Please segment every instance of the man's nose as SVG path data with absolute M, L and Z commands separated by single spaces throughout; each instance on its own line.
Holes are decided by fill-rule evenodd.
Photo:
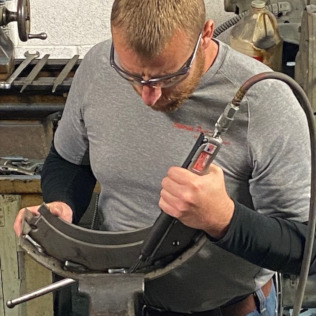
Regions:
M 148 85 L 144 85 L 142 88 L 141 95 L 144 102 L 146 104 L 149 106 L 153 106 L 158 100 L 161 96 L 162 92 L 160 87 L 153 87 Z

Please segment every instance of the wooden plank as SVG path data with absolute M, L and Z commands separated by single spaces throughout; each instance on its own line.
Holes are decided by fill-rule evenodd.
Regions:
M 4 310 L 4 295 L 2 285 L 3 284 L 2 277 L 1 259 L 1 251 L 0 254 L 0 315 L 4 315 L 5 311 Z M 0 226 L 1 228 L 1 223 Z
M 24 293 L 29 293 L 33 291 L 49 285 L 52 283 L 52 272 L 42 266 L 27 254 L 24 254 L 24 259 L 25 275 L 23 276 L 22 287 Z M 26 302 L 26 316 L 53 316 L 53 294 L 51 293 Z
M 0 195 L 0 207 L 2 215 L 2 224 L 0 227 L 0 252 L 1 270 L 2 278 L 1 283 L 3 294 L 2 300 L 4 316 L 19 316 L 23 315 L 23 305 L 18 306 L 13 309 L 6 308 L 6 301 L 20 296 L 20 283 L 17 259 L 17 248 L 15 235 L 13 231 L 13 227 L 16 211 L 20 206 L 20 197 L 12 195 L 11 196 L 5 195 Z
M 20 256 L 20 261 L 22 266 L 24 266 L 20 268 L 22 274 L 21 277 L 21 292 L 25 293 L 29 293 L 33 291 L 48 285 L 52 284 L 52 272 L 41 265 L 23 251 Z M 53 294 L 47 294 L 40 297 L 32 300 L 26 303 L 26 316 L 53 316 Z M 34 205 L 39 205 L 42 203 L 42 199 L 40 195 L 32 194 L 23 194 L 21 202 L 21 208 Z
M 0 180 L 0 194 L 22 194 L 22 195 L 31 193 L 32 194 L 41 194 L 40 177 L 38 176 L 12 176 L 8 177 L 2 176 Z M 97 183 L 93 192 L 100 193 L 100 185 L 97 181 Z
M 36 194 L 27 194 L 23 195 L 0 195 L 0 214 L 2 213 L 0 228 L 0 251 L 1 279 L 0 287 L 2 290 L 2 296 L 0 306 L 3 310 L 0 309 L 0 316 L 53 316 L 53 304 L 52 293 L 19 305 L 9 310 L 5 305 L 7 300 L 13 299 L 52 283 L 52 273 L 28 256 L 18 244 L 18 239 L 15 235 L 13 228 L 13 224 L 18 211 L 23 207 L 40 204 L 42 203 L 41 195 Z
M 39 194 L 41 193 L 40 180 L 39 176 L 12 176 L 8 177 L 2 176 L 0 182 L 0 193 L 3 194 L 23 194 L 28 193 Z

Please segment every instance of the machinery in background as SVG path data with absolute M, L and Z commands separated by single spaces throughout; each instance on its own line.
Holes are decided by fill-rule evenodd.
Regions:
M 253 0 L 251 3 L 251 9 L 249 13 L 244 15 L 240 21 L 233 27 L 230 33 L 230 43 L 231 47 L 242 53 L 247 55 L 260 61 L 267 65 L 275 71 L 282 72 L 282 63 L 283 41 L 279 33 L 277 20 L 274 14 L 265 7 L 265 1 L 259 0 Z
M 277 17 L 279 25 L 280 34 L 284 41 L 294 44 L 299 44 L 300 36 L 300 28 L 302 20 L 303 11 L 304 11 L 307 5 L 304 0 L 293 0 L 283 1 L 271 0 L 267 0 L 265 5 L 272 5 L 272 11 Z M 251 6 L 251 1 L 245 0 L 224 0 L 224 5 L 225 11 L 230 12 L 235 12 L 236 14 L 240 14 L 245 11 L 249 10 Z
M 293 77 L 301 85 L 308 97 L 315 112 L 316 109 L 316 87 L 315 83 L 316 77 L 316 61 L 315 57 L 316 51 L 316 44 L 315 40 L 316 30 L 316 0 L 291 0 L 285 1 L 267 0 L 266 4 L 275 15 L 277 19 L 280 34 L 284 42 L 283 49 L 283 72 L 288 74 Z M 247 0 L 224 0 L 224 7 L 226 12 L 234 12 L 238 15 L 242 14 L 246 11 L 250 10 L 251 1 Z
M 52 113 L 61 113 L 63 109 L 64 97 L 72 83 L 69 75 L 80 62 L 77 55 L 70 60 L 51 60 L 46 57 L 31 77 L 32 81 L 28 80 L 30 67 L 36 66 L 39 62 L 39 53 L 33 54 L 25 53 L 26 60 L 15 60 L 14 51 L 14 45 L 7 32 L 7 25 L 12 22 L 17 22 L 20 40 L 25 41 L 32 38 L 46 39 L 45 33 L 34 35 L 30 34 L 30 9 L 29 0 L 17 0 L 17 12 L 10 12 L 4 4 L 11 0 L 0 0 L 0 82 L 0 93 L 2 100 L 0 104 L 0 131 L 2 131 L 1 145 L 2 171 L 6 177 L 10 171 L 10 183 L 13 177 L 20 179 L 19 172 L 30 172 L 24 169 L 32 159 L 37 161 L 44 157 L 49 147 L 51 135 L 40 138 L 45 140 L 46 147 L 39 143 L 39 153 L 32 157 L 29 152 L 21 152 L 21 147 L 28 147 L 25 139 L 35 127 L 34 121 L 39 122 L 49 121 L 49 127 L 44 124 L 43 131 L 51 131 L 50 124 L 56 120 L 51 118 Z M 316 89 L 314 84 L 316 67 L 314 59 L 316 23 L 315 25 L 316 0 L 307 3 L 303 0 L 291 0 L 279 2 L 275 0 L 268 0 L 266 4 L 270 6 L 272 11 L 277 18 L 280 34 L 284 42 L 283 57 L 283 71 L 292 75 L 307 93 L 315 112 L 316 108 Z M 279 284 L 282 306 L 286 309 L 278 314 L 287 316 L 288 311 L 293 305 L 298 279 L 292 276 L 282 275 L 279 280 Z M 303 308 L 316 308 L 316 274 L 308 280 Z M 240 14 L 250 9 L 251 0 L 224 0 L 226 11 Z M 14 131 L 12 137 L 17 145 L 20 138 L 24 146 L 19 147 L 21 158 L 14 156 L 17 146 L 13 148 L 7 130 Z M 39 78 L 33 75 L 38 75 L 45 65 L 46 77 Z M 28 98 L 17 98 L 21 91 Z M 16 97 L 17 101 L 11 102 L 12 94 Z M 24 69 L 18 67 L 14 69 L 18 65 L 23 65 Z M 40 134 L 36 130 L 32 135 Z M 24 91 L 26 82 L 28 88 Z M 27 161 L 22 157 L 28 157 Z M 53 97 L 51 92 L 56 93 Z M 35 150 L 33 145 L 32 154 Z M 28 175 L 32 178 L 37 176 Z
M 16 88 L 21 94 L 27 87 L 27 93 L 47 93 L 51 94 L 51 92 L 55 93 L 58 87 L 57 94 L 67 93 L 70 87 L 74 72 L 80 62 L 79 55 L 75 55 L 70 59 L 49 59 L 50 54 L 41 55 L 38 51 L 34 52 L 24 51 L 25 58 L 21 60 L 15 58 L 15 50 L 13 41 L 9 36 L 9 32 L 7 25 L 12 22 L 17 22 L 17 27 L 20 40 L 24 42 L 30 39 L 39 39 L 43 40 L 47 38 L 47 33 L 30 34 L 30 5 L 29 0 L 17 0 L 17 12 L 9 11 L 5 5 L 6 2 L 11 0 L 0 0 L 0 90 L 11 90 L 7 93 L 17 94 Z
M 29 0 L 18 0 L 16 12 L 9 11 L 5 5 L 6 0 L 0 0 L 0 66 L 0 78 L 5 79 L 11 74 L 14 68 L 14 61 L 15 57 L 14 50 L 14 45 L 12 41 L 8 36 L 6 27 L 9 23 L 13 22 L 17 22 L 18 31 L 20 40 L 25 42 L 29 39 L 41 39 L 43 40 L 47 38 L 46 33 L 34 34 L 30 34 L 30 7 Z

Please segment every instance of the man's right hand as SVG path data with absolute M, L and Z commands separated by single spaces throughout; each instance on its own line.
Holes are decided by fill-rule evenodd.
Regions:
M 69 205 L 63 202 L 52 202 L 46 204 L 52 214 L 70 223 L 71 223 L 73 218 L 73 214 L 72 210 Z M 17 236 L 20 236 L 22 232 L 22 223 L 24 215 L 25 209 L 26 208 L 22 208 L 19 212 L 14 223 L 14 229 Z M 27 207 L 27 209 L 33 213 L 35 215 L 39 215 L 39 209 L 40 205 L 35 206 Z

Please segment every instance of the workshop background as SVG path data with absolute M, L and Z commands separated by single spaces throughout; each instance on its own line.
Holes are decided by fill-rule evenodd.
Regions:
M 81 59 L 91 47 L 97 43 L 110 37 L 110 13 L 113 0 L 91 0 L 87 1 L 75 0 L 56 0 L 52 1 L 42 0 L 30 0 L 31 16 L 31 33 L 36 33 L 47 32 L 47 39 L 43 41 L 34 39 L 27 42 L 21 42 L 18 36 L 16 23 L 9 24 L 10 37 L 13 41 L 16 47 L 16 58 L 23 58 L 25 51 L 28 50 L 31 52 L 39 50 L 42 55 L 49 53 L 51 58 L 68 58 L 79 53 Z M 224 0 L 205 0 L 208 16 L 213 18 L 217 25 L 233 15 L 224 11 Z M 16 11 L 16 0 L 7 1 L 7 7 L 11 10 Z M 224 33 L 220 39 L 226 38 Z
M 31 33 L 37 34 L 43 32 L 47 34 L 47 40 L 33 39 L 23 43 L 19 38 L 16 21 L 7 25 L 7 33 L 15 46 L 15 59 L 23 59 L 26 51 L 33 53 L 38 51 L 41 57 L 50 53 L 50 59 L 69 59 L 78 54 L 81 60 L 88 50 L 97 43 L 110 37 L 110 13 L 113 0 L 91 0 L 87 1 L 77 0 L 30 0 L 31 24 Z M 5 316 L 25 315 L 40 316 L 52 316 L 52 311 L 42 307 L 52 305 L 52 296 L 48 295 L 17 307 L 10 311 L 4 307 L 4 303 L 7 299 L 11 299 L 35 289 L 47 285 L 51 282 L 51 273 L 43 273 L 43 268 L 35 264 L 23 254 L 17 246 L 12 227 L 16 212 L 20 208 L 41 200 L 38 182 L 31 181 L 21 189 L 15 182 L 10 189 L 7 184 L 12 182 L 0 181 L 0 316 L 3 316 L 2 311 L 6 311 Z M 212 18 L 215 22 L 215 27 L 226 21 L 235 14 L 224 12 L 224 0 L 205 0 L 208 18 Z M 33 101 L 29 87 L 27 95 L 16 95 L 21 106 L 28 100 L 27 105 L 41 105 L 42 100 Z M 44 136 L 40 136 L 39 141 L 33 139 L 31 150 L 36 151 L 35 144 L 41 145 L 41 141 L 50 144 L 50 139 L 46 140 Z M 16 12 L 17 0 L 9 0 L 5 2 L 8 9 Z M 5 127 L 12 123 L 1 118 L 4 122 L 0 127 L 0 134 L 7 136 Z M 52 102 L 63 104 L 66 95 L 59 94 Z M 221 41 L 228 42 L 229 29 L 218 37 Z M 26 145 L 28 136 L 21 125 L 21 137 Z M 25 127 L 29 130 L 36 127 L 37 122 Z M 0 151 L 0 156 L 8 153 L 2 151 L 4 147 L 1 142 Z M 307 315 L 313 315 L 314 310 L 310 310 Z M 11 248 L 17 247 L 16 253 Z M 78 302 L 78 310 L 82 308 Z M 46 130 L 45 126 L 39 128 Z M 27 187 L 27 192 L 22 191 Z M 6 0 L 0 0 L 1 4 Z M 25 270 L 19 270 L 22 266 Z M 21 197 L 16 196 L 21 193 Z
M 53 94 L 52 87 L 55 72 L 58 74 L 62 68 L 73 56 L 78 55 L 80 61 L 92 46 L 110 37 L 110 13 L 113 0 L 91 0 L 87 1 L 77 0 L 30 0 L 30 34 L 36 34 L 44 32 L 48 35 L 46 40 L 32 39 L 25 42 L 20 40 L 18 30 L 17 22 L 12 22 L 2 28 L 14 45 L 14 62 L 20 62 L 25 59 L 25 52 L 32 54 L 39 52 L 39 59 L 33 61 L 27 69 L 14 82 L 11 88 L 2 87 L 0 95 L 0 157 L 20 156 L 32 159 L 43 159 L 48 152 L 51 142 L 53 126 L 58 118 L 52 118 L 49 113 L 57 113 L 62 111 L 71 80 L 66 80 Z M 17 175 L 0 176 L 0 316 L 53 316 L 52 302 L 53 298 L 51 293 L 19 305 L 12 309 L 6 308 L 6 302 L 51 284 L 52 280 L 51 272 L 36 262 L 22 250 L 13 230 L 13 223 L 19 209 L 25 207 L 42 203 L 39 176 Z M 208 16 L 214 18 L 216 24 L 221 24 L 234 14 L 224 12 L 224 0 L 206 0 Z M 20 88 L 25 82 L 25 75 L 48 53 L 49 59 L 43 72 L 48 82 L 42 76 L 31 85 L 27 85 L 25 91 L 20 92 Z M 87 309 L 87 301 L 82 299 L 78 295 L 74 295 L 73 307 L 75 315 L 82 315 Z M 17 12 L 18 0 L 0 0 L 10 12 Z M 219 37 L 225 41 L 226 32 Z

